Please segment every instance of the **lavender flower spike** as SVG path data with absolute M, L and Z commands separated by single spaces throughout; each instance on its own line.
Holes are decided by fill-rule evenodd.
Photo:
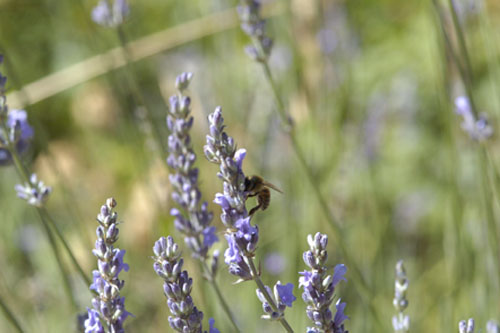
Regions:
M 307 332 L 314 333 L 325 332 L 342 333 L 346 333 L 343 322 L 348 318 L 344 313 L 346 303 L 341 303 L 339 299 L 336 304 L 336 313 L 334 317 L 329 307 L 333 303 L 335 287 L 341 280 L 345 280 L 346 267 L 341 264 L 335 266 L 333 275 L 326 274 L 328 270 L 326 263 L 328 256 L 326 249 L 328 241 L 328 236 L 317 232 L 314 237 L 309 234 L 307 238 L 310 249 L 303 254 L 304 263 L 312 270 L 308 271 L 300 272 L 299 287 L 303 287 L 302 298 L 307 305 L 306 310 L 307 315 L 313 322 L 316 327 L 308 327 Z
M 475 323 L 473 318 L 469 318 L 467 322 L 464 320 L 460 321 L 458 327 L 459 325 L 459 333 L 474 333 L 475 329 Z
M 183 261 L 179 247 L 174 241 L 172 237 L 168 236 L 167 238 L 161 237 L 155 244 L 153 248 L 154 256 L 155 261 L 153 265 L 155 271 L 164 281 L 164 292 L 167 299 L 167 304 L 172 315 L 168 319 L 170 325 L 175 331 L 186 333 L 191 332 L 195 333 L 202 332 L 202 326 L 203 314 L 194 304 L 190 294 L 192 289 L 193 280 L 189 276 L 187 271 L 182 271 Z M 213 327 L 214 322 L 211 318 L 209 333 L 215 333 L 219 331 Z
M 472 139 L 476 141 L 484 141 L 493 135 L 493 128 L 488 124 L 487 115 L 483 113 L 479 114 L 478 120 L 472 111 L 469 99 L 464 96 L 458 96 L 455 100 L 456 113 L 462 117 L 462 121 L 461 126 L 463 130 L 467 132 Z
M 85 333 L 91 333 L 110 332 L 117 333 L 124 332 L 123 325 L 126 318 L 133 315 L 126 310 L 124 302 L 125 298 L 120 296 L 120 291 L 124 285 L 124 281 L 119 279 L 119 274 L 122 270 L 129 271 L 129 265 L 123 262 L 125 251 L 114 247 L 114 244 L 118 239 L 119 228 L 118 230 L 117 213 L 113 211 L 117 204 L 113 198 L 106 199 L 106 204 L 102 206 L 97 218 L 99 225 L 96 230 L 97 236 L 95 248 L 92 252 L 98 259 L 98 270 L 93 270 L 93 282 L 89 288 L 97 293 L 92 302 L 93 309 L 88 308 L 88 318 L 84 321 Z
M 217 193 L 214 202 L 222 207 L 221 221 L 227 227 L 225 237 L 229 245 L 224 254 L 225 262 L 229 267 L 229 273 L 239 277 L 238 283 L 249 280 L 255 280 L 258 286 L 257 295 L 263 304 L 265 314 L 263 318 L 267 319 L 278 320 L 287 331 L 293 331 L 284 317 L 285 306 L 291 306 L 295 298 L 291 292 L 293 285 L 289 284 L 283 286 L 278 282 L 275 287 L 274 300 L 269 287 L 264 286 L 260 278 L 260 270 L 257 270 L 253 261 L 257 247 L 259 236 L 258 227 L 251 224 L 251 218 L 246 210 L 245 203 L 247 196 L 245 189 L 245 176 L 242 170 L 242 165 L 246 152 L 243 148 L 236 150 L 236 145 L 233 139 L 224 132 L 224 123 L 221 108 L 217 107 L 215 111 L 209 115 L 210 134 L 206 136 L 207 142 L 203 149 L 208 160 L 219 165 L 220 171 L 216 174 L 223 182 L 223 193 Z
M 215 227 L 209 225 L 213 218 L 213 213 L 208 211 L 208 202 L 201 202 L 201 193 L 199 189 L 198 178 L 199 170 L 194 167 L 196 156 L 193 150 L 189 133 L 193 124 L 193 119 L 191 115 L 190 98 L 182 94 L 188 86 L 192 78 L 192 73 L 183 73 L 176 78 L 176 86 L 179 94 L 170 97 L 170 105 L 166 121 L 170 134 L 168 138 L 168 147 L 169 155 L 167 159 L 167 163 L 173 171 L 169 177 L 173 188 L 172 199 L 180 206 L 181 210 L 175 208 L 171 210 L 171 215 L 175 217 L 174 225 L 185 236 L 184 240 L 193 253 L 194 257 L 205 260 L 209 249 L 218 239 L 215 233 Z M 209 274 L 214 275 L 213 271 Z
M 406 293 L 408 288 L 409 282 L 406 276 L 406 274 L 403 261 L 401 259 L 396 265 L 395 293 L 395 296 L 393 300 L 393 304 L 396 309 L 398 313 L 392 318 L 393 327 L 396 333 L 400 333 L 409 332 L 410 322 L 409 316 L 404 314 L 404 310 L 408 307 L 408 301 L 406 298 Z
M 252 38 L 254 45 L 250 45 L 245 48 L 246 53 L 254 60 L 261 62 L 266 61 L 270 54 L 272 49 L 273 43 L 272 39 L 265 35 L 266 25 L 266 21 L 262 18 L 260 13 L 261 5 L 260 1 L 256 0 L 241 0 L 237 9 L 241 22 L 241 28 L 246 34 Z
M 51 187 L 46 186 L 42 181 L 38 181 L 36 174 L 32 174 L 29 183 L 25 183 L 24 185 L 18 184 L 15 187 L 18 197 L 27 201 L 31 205 L 38 207 L 42 207 L 48 199 L 49 196 L 52 190 Z
M 111 7 L 111 0 L 100 0 L 98 4 L 93 8 L 91 16 L 93 21 L 102 26 L 109 27 L 115 27 L 123 23 L 126 18 L 129 14 L 130 10 L 128 4 L 126 0 L 114 0 L 114 1 Z

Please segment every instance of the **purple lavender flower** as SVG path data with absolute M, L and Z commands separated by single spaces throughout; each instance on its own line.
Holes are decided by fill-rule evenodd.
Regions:
M 24 185 L 18 184 L 15 187 L 18 197 L 27 201 L 31 205 L 38 207 L 42 207 L 46 201 L 47 201 L 52 190 L 51 187 L 46 186 L 42 181 L 38 181 L 36 174 L 32 174 L 29 183 L 25 183 Z
M 456 113 L 462 117 L 462 121 L 461 126 L 463 130 L 467 132 L 472 139 L 478 141 L 484 141 L 493 135 L 493 128 L 488 124 L 487 115 L 483 113 L 479 114 L 478 120 L 472 111 L 469 99 L 464 96 L 458 96 L 455 100 Z
M 336 304 L 336 313 L 334 317 L 329 307 L 333 303 L 335 287 L 341 280 L 345 280 L 346 267 L 342 264 L 335 266 L 333 276 L 327 274 L 328 269 L 326 263 L 328 256 L 326 248 L 328 241 L 328 236 L 318 232 L 314 237 L 309 234 L 307 238 L 310 249 L 303 254 L 304 263 L 312 270 L 299 273 L 302 275 L 299 279 L 299 288 L 302 287 L 304 291 L 302 295 L 303 300 L 307 304 L 306 311 L 307 315 L 314 323 L 316 327 L 312 327 L 308 328 L 307 332 L 329 332 L 340 333 L 347 332 L 344 328 L 343 322 L 348 318 L 344 313 L 346 304 L 339 301 Z
M 266 61 L 271 52 L 273 44 L 273 40 L 266 35 L 266 21 L 262 19 L 260 11 L 261 9 L 261 3 L 257 0 L 241 0 L 237 10 L 240 17 L 242 30 L 254 40 L 254 45 L 248 45 L 245 49 L 246 53 L 254 60 L 259 61 Z
M 171 210 L 171 215 L 175 217 L 174 226 L 185 235 L 185 241 L 195 257 L 206 261 L 209 248 L 219 239 L 215 234 L 216 228 L 210 225 L 213 218 L 213 213 L 208 211 L 208 202 L 201 202 L 201 194 L 198 183 L 199 170 L 194 167 L 196 156 L 193 150 L 189 133 L 193 124 L 193 118 L 190 114 L 190 98 L 183 95 L 184 90 L 188 88 L 192 75 L 191 73 L 183 73 L 176 78 L 176 86 L 179 94 L 170 97 L 170 106 L 167 117 L 167 126 L 171 133 L 168 138 L 168 145 L 169 155 L 166 163 L 174 170 L 169 178 L 174 190 L 171 197 L 180 207 L 182 212 L 175 208 Z
M 474 333 L 475 329 L 475 323 L 473 318 L 469 318 L 467 322 L 464 320 L 460 321 L 458 326 L 459 328 L 459 333 Z
M 251 224 L 251 218 L 246 210 L 245 203 L 247 196 L 245 189 L 245 176 L 242 170 L 242 164 L 247 152 L 243 149 L 236 150 L 236 145 L 233 139 L 224 132 L 224 122 L 222 116 L 221 108 L 217 107 L 215 111 L 209 115 L 210 133 L 207 137 L 207 143 L 203 148 L 208 161 L 219 164 L 220 170 L 217 175 L 223 182 L 223 193 L 217 193 L 214 202 L 222 207 L 221 221 L 227 227 L 225 237 L 228 243 L 228 249 L 224 252 L 225 262 L 229 267 L 229 273 L 239 277 L 238 282 L 250 280 L 256 280 L 258 286 L 257 295 L 263 304 L 264 314 L 263 319 L 278 320 L 288 330 L 292 330 L 284 318 L 284 311 L 286 307 L 291 305 L 295 298 L 291 292 L 293 285 L 281 286 L 279 281 L 275 286 L 275 294 L 273 299 L 270 287 L 264 286 L 260 278 L 260 269 L 257 270 L 253 261 L 259 238 L 258 227 Z
M 16 150 L 16 153 L 23 153 L 28 148 L 30 140 L 33 136 L 33 129 L 28 123 L 26 110 L 9 110 L 6 101 L 5 90 L 5 86 L 7 78 L 0 73 L 0 166 L 7 165 L 12 162 L 11 150 Z M 3 58 L 0 54 L 0 65 L 2 62 Z
M 193 280 L 189 276 L 187 271 L 182 271 L 183 261 L 179 247 L 174 241 L 172 237 L 168 236 L 167 238 L 161 237 L 155 244 L 153 248 L 154 256 L 155 261 L 153 265 L 155 271 L 164 281 L 164 292 L 167 299 L 167 304 L 172 315 L 168 319 L 170 326 L 175 330 L 179 332 L 202 332 L 202 326 L 203 314 L 194 304 L 190 294 L 192 289 Z M 215 333 L 219 332 L 214 326 L 214 321 L 212 317 L 209 321 L 209 333 Z
M 114 0 L 114 1 L 111 7 L 111 0 L 100 0 L 98 4 L 93 8 L 91 16 L 93 21 L 100 25 L 107 27 L 115 27 L 123 23 L 123 22 L 129 14 L 130 10 L 128 4 L 126 0 Z
M 124 281 L 119 279 L 119 274 L 122 270 L 129 271 L 129 265 L 123 262 L 125 251 L 114 247 L 114 243 L 118 240 L 119 229 L 117 227 L 117 213 L 113 211 L 117 204 L 113 198 L 106 199 L 106 204 L 102 206 L 97 218 L 99 225 L 96 230 L 97 236 L 95 247 L 92 252 L 98 259 L 98 270 L 93 270 L 93 282 L 89 288 L 98 294 L 92 300 L 93 309 L 88 308 L 88 318 L 84 321 L 85 328 L 85 332 L 124 332 L 123 323 L 128 316 L 133 316 L 125 308 L 125 298 L 120 296 L 120 291 L 124 285 Z
M 496 321 L 494 320 L 490 320 L 487 322 L 486 329 L 487 333 L 500 333 L 500 327 Z
M 401 259 L 396 265 L 395 293 L 395 296 L 393 300 L 393 304 L 396 309 L 398 313 L 392 318 L 393 327 L 396 333 L 409 332 L 410 322 L 409 316 L 404 314 L 404 310 L 408 307 L 408 301 L 406 298 L 406 293 L 408 288 L 409 282 L 406 276 L 406 272 L 404 267 L 404 263 Z
M 279 280 L 274 287 L 274 294 L 268 286 L 265 286 L 265 288 L 272 299 L 272 300 L 277 306 L 277 311 L 272 308 L 267 299 L 261 290 L 257 289 L 256 293 L 263 306 L 263 310 L 265 314 L 261 317 L 264 319 L 269 319 L 276 320 L 284 316 L 284 312 L 287 306 L 292 308 L 292 303 L 297 299 L 293 294 L 294 287 L 292 283 L 289 283 L 283 286 Z

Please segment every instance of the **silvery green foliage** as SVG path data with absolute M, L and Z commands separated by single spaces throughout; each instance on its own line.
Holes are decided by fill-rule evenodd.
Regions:
M 253 45 L 248 45 L 245 49 L 246 53 L 254 60 L 262 62 L 262 61 L 266 61 L 270 54 L 272 49 L 273 43 L 272 39 L 266 36 L 266 21 L 261 16 L 261 3 L 257 0 L 241 0 L 237 9 L 241 22 L 241 28 L 247 35 L 251 37 L 254 42 Z
M 114 243 L 118 240 L 119 229 L 118 228 L 117 213 L 113 211 L 117 204 L 113 198 L 106 199 L 106 204 L 102 206 L 97 218 L 99 225 L 96 230 L 97 238 L 94 248 L 92 252 L 98 259 L 98 270 L 93 270 L 93 282 L 89 288 L 98 294 L 92 300 L 92 304 L 93 308 L 87 308 L 88 312 L 88 316 L 84 323 L 86 333 L 95 332 L 120 333 L 124 332 L 123 325 L 126 318 L 131 315 L 125 308 L 125 297 L 120 297 L 120 291 L 124 285 L 124 281 L 119 279 L 119 273 L 123 270 L 128 271 L 130 266 L 122 261 L 126 251 L 114 247 Z
M 167 299 L 167 304 L 172 315 L 168 319 L 170 325 L 175 331 L 186 333 L 195 333 L 202 332 L 202 327 L 203 313 L 197 309 L 193 302 L 191 295 L 193 280 L 189 276 L 186 270 L 182 271 L 183 265 L 183 261 L 179 247 L 174 241 L 172 237 L 168 236 L 167 238 L 161 237 L 155 244 L 153 248 L 154 255 L 153 259 L 155 260 L 153 267 L 158 276 L 164 280 L 164 293 Z M 211 319 L 209 333 L 215 333 L 219 331 L 213 327 L 213 319 Z
M 112 5 L 110 0 L 100 0 L 98 4 L 93 8 L 91 16 L 93 21 L 100 25 L 107 27 L 115 27 L 123 23 L 126 18 L 129 14 L 130 10 L 128 4 L 126 0 L 114 0 Z
M 488 122 L 487 115 L 484 113 L 479 114 L 477 119 L 472 110 L 469 99 L 464 96 L 458 96 L 455 100 L 456 113 L 462 117 L 462 121 L 461 126 L 464 131 L 468 133 L 471 138 L 476 141 L 484 141 L 491 137 L 493 133 L 493 129 Z
M 46 186 L 43 182 L 38 180 L 36 174 L 32 174 L 30 178 L 29 183 L 19 184 L 16 185 L 15 188 L 18 197 L 27 201 L 31 205 L 38 207 L 42 207 L 48 199 L 52 190 L 51 187 Z
M 397 315 L 393 316 L 392 323 L 393 323 L 393 327 L 396 333 L 409 332 L 410 322 L 409 316 L 404 314 L 404 310 L 407 308 L 409 303 L 406 297 L 407 290 L 409 285 L 409 282 L 406 276 L 403 259 L 397 262 L 395 270 L 396 277 L 395 280 L 395 296 L 393 300 L 393 304 L 397 312 Z
M 328 242 L 328 236 L 318 232 L 314 236 L 308 235 L 307 239 L 310 249 L 303 254 L 303 259 L 305 263 L 311 270 L 298 273 L 302 275 L 299 279 L 299 288 L 303 287 L 302 297 L 307 306 L 306 313 L 310 320 L 312 320 L 315 326 L 306 328 L 308 333 L 346 333 L 343 322 L 348 318 L 344 312 L 346 303 L 341 303 L 340 298 L 336 303 L 336 312 L 334 317 L 330 308 L 334 300 L 335 287 L 341 280 L 345 280 L 346 267 L 343 264 L 335 265 L 333 276 L 328 274 L 328 267 L 326 264 L 328 258 L 328 254 L 326 249 Z
M 168 138 L 168 147 L 169 155 L 166 162 L 172 170 L 169 178 L 173 188 L 172 198 L 179 205 L 180 210 L 175 208 L 171 209 L 171 215 L 175 217 L 174 226 L 185 236 L 184 240 L 193 253 L 193 256 L 202 260 L 207 259 L 209 249 L 218 239 L 215 234 L 216 228 L 210 225 L 214 214 L 208 210 L 208 203 L 201 200 L 202 196 L 198 182 L 199 169 L 194 167 L 196 156 L 192 147 L 190 133 L 193 123 L 193 119 L 191 115 L 190 98 L 182 94 L 188 87 L 192 77 L 192 73 L 183 73 L 176 78 L 178 94 L 170 97 L 170 104 L 166 121 L 170 134 Z M 214 271 L 210 272 L 212 279 Z
M 459 333 L 474 333 L 475 331 L 475 323 L 473 318 L 469 318 L 467 322 L 464 320 L 460 321 L 458 326 L 459 330 Z

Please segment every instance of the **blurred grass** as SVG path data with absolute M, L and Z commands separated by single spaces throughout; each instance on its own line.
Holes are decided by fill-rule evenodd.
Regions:
M 349 251 L 374 292 L 373 303 L 384 320 L 385 331 L 391 331 L 394 266 L 398 258 L 405 260 L 410 281 L 408 314 L 412 317 L 412 331 L 454 331 L 459 320 L 473 315 L 481 327 L 490 318 L 499 318 L 498 263 L 491 259 L 484 205 L 491 201 L 495 225 L 498 230 L 498 192 L 483 193 L 479 146 L 468 139 L 452 110 L 452 97 L 462 92 L 457 71 L 446 50 L 431 2 L 294 0 L 274 2 L 283 10 L 268 23 L 276 44 L 270 65 L 286 104 L 296 122 L 297 136 L 332 211 L 341 219 Z M 137 317 L 128 321 L 128 332 L 161 332 L 168 328 L 168 314 L 159 280 L 152 270 L 151 249 L 155 240 L 170 233 L 181 244 L 168 213 L 171 205 L 167 170 L 158 148 L 151 144 L 150 131 L 136 110 L 121 67 L 109 72 L 105 66 L 100 75 L 89 75 L 73 84 L 25 105 L 37 135 L 29 156 L 38 175 L 54 188 L 48 207 L 88 273 L 97 265 L 92 253 L 98 208 L 110 195 L 116 197 L 121 224 L 120 248 L 126 249 L 131 272 L 124 274 L 127 306 Z M 331 232 L 274 114 L 274 101 L 258 65 L 251 62 L 242 51 L 247 40 L 229 16 L 214 25 L 206 19 L 232 8 L 237 1 L 183 1 L 131 1 L 132 13 L 124 28 L 131 41 L 144 40 L 168 28 L 183 42 L 169 43 L 168 39 L 156 39 L 160 47 L 150 54 L 139 44 L 134 68 L 139 85 L 155 115 L 162 137 L 166 141 L 163 99 L 174 92 L 174 77 L 183 70 L 195 73 L 191 90 L 194 117 L 193 144 L 198 157 L 203 194 L 215 212 L 215 222 L 220 230 L 219 209 L 210 202 L 222 186 L 215 176 L 217 168 L 204 160 L 202 148 L 207 130 L 206 115 L 222 104 L 228 131 L 248 153 L 244 172 L 260 174 L 286 192 L 273 195 L 270 208 L 256 217 L 261 237 L 258 257 L 263 263 L 267 253 L 279 252 L 287 261 L 283 272 L 275 277 L 264 268 L 263 281 L 269 285 L 278 280 L 297 283 L 297 271 L 305 269 L 301 254 L 307 248 L 306 234 Z M 94 25 L 88 16 L 94 1 L 4 0 L 0 2 L 0 48 L 6 57 L 9 89 L 29 92 L 32 84 L 119 46 L 114 32 Z M 16 197 L 12 187 L 18 182 L 13 168 L 1 168 L 0 177 L 0 293 L 30 332 L 72 332 L 77 318 L 65 300 L 56 266 L 33 211 Z M 473 90 L 479 110 L 486 111 L 495 127 L 499 113 L 499 5 L 491 0 L 463 20 L 475 79 Z M 252 283 L 234 285 L 222 263 L 218 279 L 245 332 L 277 331 L 279 326 L 258 319 L 262 311 Z M 208 285 L 195 273 L 200 270 L 185 250 L 186 266 L 195 278 L 194 298 L 207 319 L 213 316 L 222 332 L 231 330 Z M 375 331 L 360 294 L 349 281 L 335 292 L 347 305 L 349 331 Z M 298 300 L 285 316 L 298 332 L 309 324 L 297 289 Z M 90 304 L 90 293 L 75 273 L 72 280 L 82 310 Z M 485 146 L 493 163 L 499 165 L 497 137 Z M 343 262 L 334 242 L 329 242 L 330 265 Z M 4 317 L 0 316 L 0 333 L 13 331 Z M 318 31 L 323 31 L 330 46 L 318 43 Z M 192 21 L 191 31 L 175 30 Z M 453 32 L 449 15 L 445 28 Z M 448 13 L 447 1 L 438 4 Z M 492 176 L 486 182 L 498 186 Z M 45 89 L 55 88 L 42 80 Z M 97 69 L 84 67 L 84 74 Z

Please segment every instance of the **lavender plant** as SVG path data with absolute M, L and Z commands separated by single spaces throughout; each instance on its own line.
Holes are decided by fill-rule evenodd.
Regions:
M 153 267 L 157 275 L 164 280 L 164 293 L 167 299 L 167 304 L 172 315 L 168 319 L 170 325 L 175 331 L 186 333 L 191 332 L 195 333 L 202 332 L 202 327 L 203 313 L 197 309 L 190 294 L 192 289 L 193 280 L 189 276 L 187 270 L 182 271 L 183 261 L 179 247 L 174 241 L 172 237 L 168 236 L 167 238 L 161 237 L 155 244 L 153 248 L 155 263 L 154 261 Z M 211 317 L 209 321 L 209 333 L 220 333 L 214 326 L 214 321 Z
M 299 287 L 303 288 L 302 297 L 307 306 L 306 313 L 310 320 L 312 320 L 315 326 L 306 328 L 308 333 L 336 333 L 347 332 L 344 327 L 344 321 L 349 318 L 344 314 L 346 303 L 342 303 L 339 299 L 336 303 L 336 312 L 334 317 L 330 308 L 334 300 L 334 294 L 336 285 L 342 280 L 346 281 L 344 276 L 347 270 L 345 266 L 341 264 L 335 266 L 333 275 L 328 275 L 328 268 L 326 264 L 328 258 L 328 254 L 326 249 L 328 242 L 328 236 L 318 232 L 314 236 L 308 235 L 307 239 L 310 249 L 303 254 L 304 263 L 311 269 L 299 273 L 302 275 L 299 279 Z
M 458 329 L 459 329 L 459 333 L 474 333 L 475 329 L 475 323 L 473 318 L 471 318 L 467 321 L 463 320 L 459 322 Z
M 89 281 L 57 226 L 51 218 L 44 206 L 51 192 L 51 188 L 47 186 L 33 174 L 29 176 L 28 168 L 22 163 L 20 154 L 26 150 L 34 134 L 33 128 L 29 125 L 26 111 L 22 110 L 9 110 L 5 93 L 5 86 L 8 78 L 0 72 L 0 165 L 13 164 L 24 184 L 14 186 L 18 196 L 23 199 L 36 208 L 37 214 L 49 241 L 53 253 L 56 260 L 64 282 L 63 286 L 73 307 L 77 307 L 67 272 L 62 260 L 61 253 L 56 242 L 53 232 L 55 232 L 79 273 L 85 281 Z M 3 61 L 3 56 L 0 54 L 0 65 Z
M 461 126 L 464 131 L 467 132 L 472 139 L 481 142 L 486 140 L 491 137 L 493 133 L 493 129 L 488 123 L 486 114 L 482 113 L 478 115 L 477 119 L 472 110 L 470 102 L 468 98 L 464 96 L 460 96 L 455 99 L 455 107 L 456 113 L 462 117 L 462 121 Z
M 258 61 L 261 65 L 272 92 L 282 124 L 291 144 L 292 148 L 305 172 L 306 176 L 312 187 L 315 196 L 328 222 L 332 228 L 341 253 L 352 270 L 353 281 L 361 294 L 370 305 L 373 294 L 346 248 L 345 242 L 339 222 L 331 211 L 325 199 L 320 190 L 320 186 L 307 162 L 306 156 L 298 144 L 294 129 L 294 123 L 286 108 L 270 69 L 269 62 L 269 56 L 271 52 L 273 43 L 271 38 L 266 35 L 266 21 L 262 18 L 260 10 L 261 6 L 259 0 L 240 0 L 240 4 L 238 7 L 242 30 L 251 38 L 253 46 L 247 46 L 245 50 L 249 54 L 252 59 Z M 371 315 L 378 316 L 378 309 L 372 308 Z M 377 323 L 380 323 L 377 317 Z
M 393 304 L 397 312 L 397 315 L 393 316 L 392 323 L 393 323 L 393 327 L 396 333 L 400 333 L 409 332 L 410 322 L 409 316 L 404 314 L 404 310 L 408 307 L 408 301 L 406 298 L 406 293 L 408 288 L 409 282 L 406 276 L 406 272 L 404 266 L 403 260 L 397 262 L 395 269 L 396 278 L 395 279 L 395 296 L 393 300 Z
M 261 273 L 255 266 L 253 259 L 256 254 L 257 245 L 259 238 L 258 226 L 253 226 L 245 206 L 247 195 L 245 191 L 245 176 L 242 169 L 242 164 L 247 151 L 243 149 L 236 149 L 236 145 L 232 137 L 228 136 L 224 129 L 224 123 L 221 108 L 217 107 L 215 111 L 209 116 L 210 133 L 207 137 L 207 143 L 204 147 L 205 155 L 210 162 L 219 164 L 220 170 L 217 175 L 223 182 L 223 193 L 217 193 L 214 202 L 222 207 L 221 220 L 226 228 L 225 237 L 228 243 L 228 249 L 224 252 L 225 262 L 229 267 L 229 272 L 239 278 L 237 282 L 254 280 L 258 287 L 257 296 L 263 303 L 264 312 L 263 319 L 278 320 L 286 330 L 291 332 L 292 330 L 284 316 L 285 306 L 291 306 L 295 298 L 292 293 L 293 285 L 289 284 L 282 286 L 279 282 L 273 287 L 276 291 L 273 299 L 270 287 L 264 285 L 260 277 Z
M 192 73 L 183 73 L 176 78 L 176 87 L 179 93 L 170 97 L 170 104 L 167 117 L 167 126 L 170 132 L 168 139 L 168 147 L 169 155 L 166 162 L 172 170 L 169 178 L 173 188 L 172 199 L 179 205 L 180 209 L 172 208 L 170 214 L 175 217 L 174 225 L 184 236 L 185 243 L 192 252 L 193 257 L 199 259 L 203 267 L 205 277 L 211 284 L 214 289 L 223 308 L 236 330 L 238 329 L 232 314 L 215 280 L 217 269 L 219 252 L 215 250 L 212 257 L 208 254 L 210 247 L 219 240 L 215 233 L 216 228 L 210 225 L 214 214 L 208 210 L 208 203 L 202 200 L 202 196 L 198 183 L 199 169 L 194 167 L 196 155 L 192 147 L 190 133 L 194 121 L 191 115 L 191 99 L 183 94 L 188 87 L 192 78 Z
M 486 332 L 489 333 L 499 333 L 500 331 L 500 327 L 496 321 L 494 320 L 489 320 L 487 323 L 486 328 Z
M 85 329 L 85 333 L 95 333 L 108 332 L 117 333 L 124 332 L 123 326 L 124 322 L 128 316 L 133 316 L 125 308 L 125 298 L 120 296 L 120 291 L 124 285 L 124 280 L 119 279 L 119 275 L 122 270 L 129 271 L 129 266 L 122 260 L 125 254 L 125 250 L 121 250 L 114 245 L 118 238 L 119 231 L 118 227 L 117 214 L 114 210 L 117 204 L 113 198 L 109 198 L 101 208 L 97 218 L 99 224 L 96 230 L 97 237 L 95 248 L 91 251 L 98 260 L 98 269 L 93 271 L 93 282 L 89 288 L 98 294 L 92 300 L 92 304 L 93 308 L 87 308 L 88 316 L 84 323 Z
M 215 233 L 216 228 L 210 225 L 214 213 L 208 211 L 208 202 L 201 202 L 202 196 L 198 183 L 199 169 L 194 167 L 196 156 L 193 150 L 189 133 L 193 124 L 193 118 L 190 114 L 190 98 L 182 94 L 188 86 L 192 77 L 192 73 L 183 73 L 176 78 L 176 86 L 178 90 L 178 96 L 171 96 L 167 119 L 167 125 L 170 132 L 168 139 L 168 145 L 169 155 L 166 162 L 173 171 L 169 176 L 170 182 L 173 187 L 172 198 L 180 207 L 182 211 L 173 207 L 170 214 L 175 217 L 174 225 L 185 237 L 185 242 L 192 252 L 193 256 L 205 262 L 208 258 L 208 250 L 218 239 Z M 208 278 L 213 279 L 215 272 L 208 271 Z
M 122 24 L 129 14 L 130 11 L 129 6 L 126 0 L 114 0 L 111 5 L 111 0 L 100 0 L 98 4 L 93 8 L 91 16 L 93 21 L 98 24 L 107 27 L 116 27 Z
M 266 21 L 261 16 L 261 3 L 257 0 L 241 0 L 237 8 L 238 13 L 241 21 L 241 29 L 253 40 L 253 45 L 248 45 L 245 49 L 246 53 L 254 60 L 261 62 L 267 61 L 272 49 L 273 44 L 273 40 L 266 35 Z

